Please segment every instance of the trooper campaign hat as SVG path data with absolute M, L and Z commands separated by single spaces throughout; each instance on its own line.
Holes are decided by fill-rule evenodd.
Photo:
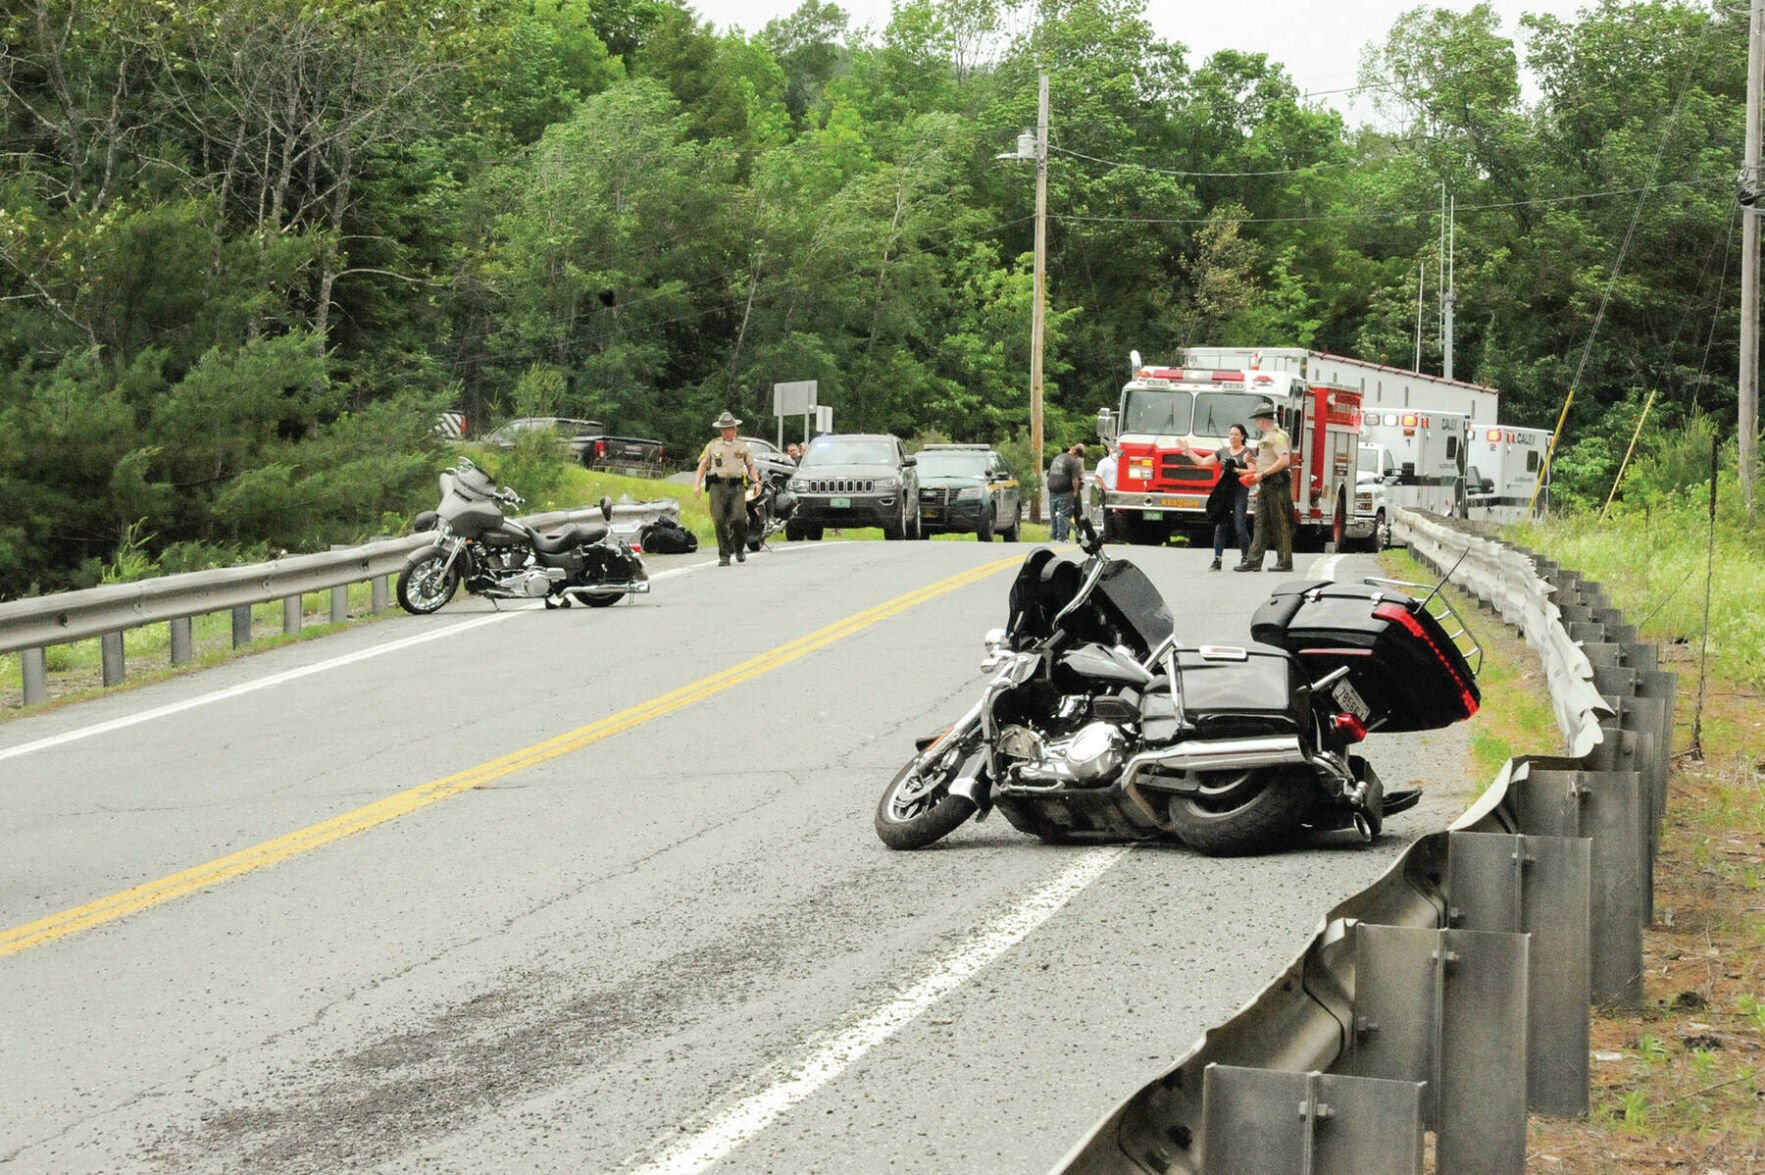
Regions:
M 726 409 L 714 423 L 713 427 L 718 429 L 739 427 L 742 422 L 731 413 Z
M 1277 415 L 1274 405 L 1265 400 L 1252 410 L 1249 414 L 1252 419 L 1262 417 L 1274 419 Z

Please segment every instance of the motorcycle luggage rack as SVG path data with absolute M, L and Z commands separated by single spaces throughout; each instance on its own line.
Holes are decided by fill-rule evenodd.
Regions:
M 1441 591 L 1444 581 L 1434 585 L 1381 577 L 1365 577 L 1363 582 L 1372 586 L 1386 586 L 1404 589 L 1418 600 L 1421 610 L 1430 615 L 1443 629 L 1451 642 L 1467 662 L 1474 678 L 1480 675 L 1483 656 L 1483 650 L 1457 611 Z

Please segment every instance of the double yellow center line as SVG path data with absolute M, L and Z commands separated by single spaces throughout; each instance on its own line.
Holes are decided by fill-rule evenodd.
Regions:
M 1020 562 L 1016 556 L 987 563 L 868 609 L 724 670 L 607 717 L 457 773 L 413 787 L 316 824 L 211 861 L 5 931 L 0 933 L 0 957 L 31 948 L 141 911 L 324 846 L 421 809 L 462 792 L 536 766 L 675 711 L 757 677 L 920 604 L 969 585 Z

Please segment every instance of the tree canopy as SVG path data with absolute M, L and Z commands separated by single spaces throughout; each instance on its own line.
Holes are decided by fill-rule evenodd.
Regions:
M 1549 426 L 1575 386 L 1558 486 L 1602 497 L 1643 395 L 1660 390 L 1659 428 L 1734 409 L 1736 357 L 1734 176 L 1744 130 L 1746 12 L 1664 0 L 1601 0 L 1574 19 L 1530 16 L 1514 41 L 1488 8 L 1410 10 L 1365 57 L 1363 84 L 1381 99 L 1378 126 L 1350 126 L 1250 44 L 1198 61 L 1151 29 L 1141 0 L 901 0 L 879 33 L 855 32 L 836 3 L 814 0 L 757 31 L 716 31 L 679 0 L 491 0 L 439 7 L 400 0 L 212 0 L 178 5 L 99 0 L 17 0 L 0 15 L 0 539 L 0 597 L 91 581 L 119 545 L 146 542 L 169 562 L 265 545 L 296 548 L 371 534 L 430 488 L 432 414 L 456 407 L 476 425 L 542 408 L 691 446 L 721 409 L 765 418 L 773 381 L 815 378 L 840 427 L 1004 441 L 1027 426 L 1034 183 L 1027 165 L 996 161 L 1034 121 L 1038 72 L 1052 79 L 1046 405 L 1050 440 L 1079 439 L 1124 378 L 1129 349 L 1155 358 L 1189 344 L 1307 346 L 1408 367 L 1414 361 L 1419 270 L 1437 268 L 1443 196 L 1455 203 L 1456 376 L 1500 388 L 1507 423 Z M 1439 304 L 1424 305 L 1422 366 L 1440 370 Z

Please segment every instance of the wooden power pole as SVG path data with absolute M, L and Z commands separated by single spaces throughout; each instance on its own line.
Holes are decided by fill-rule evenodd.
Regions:
M 1044 71 L 1039 78 L 1037 135 L 1035 145 L 1036 180 L 1034 241 L 1034 301 L 1032 317 L 1030 388 L 1030 440 L 1037 481 L 1041 480 L 1044 454 L 1043 413 L 1044 323 L 1046 292 L 1046 220 L 1049 108 L 1049 77 Z M 1041 522 L 1041 495 L 1037 494 L 1032 502 L 1031 521 Z
M 1763 0 L 1752 0 L 1750 13 L 1746 121 L 1746 139 L 1740 187 L 1743 224 L 1743 253 L 1741 269 L 1741 307 L 1739 368 L 1738 469 L 1743 503 L 1749 519 L 1754 513 L 1758 426 L 1759 334 L 1760 159 L 1762 34 L 1761 16 Z

